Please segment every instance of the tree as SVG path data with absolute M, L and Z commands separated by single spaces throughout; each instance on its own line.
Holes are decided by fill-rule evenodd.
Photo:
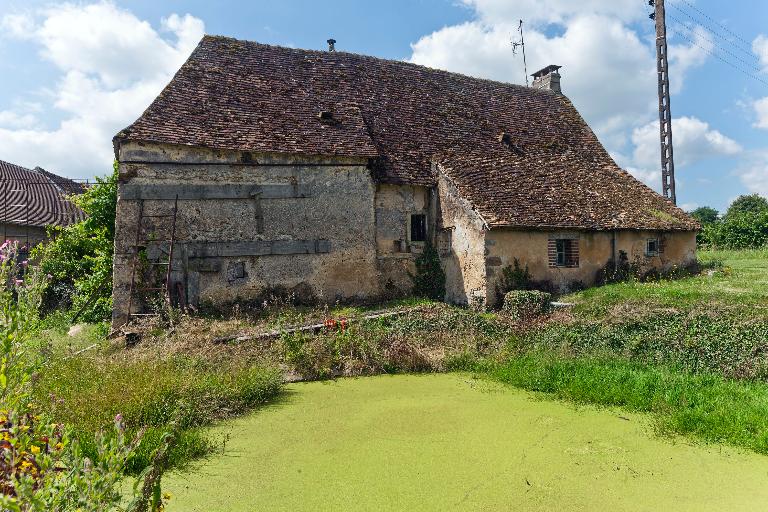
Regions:
M 719 216 L 719 212 L 715 209 L 711 207 L 703 206 L 696 209 L 690 212 L 690 216 L 696 220 L 703 226 L 713 223 L 717 221 Z
M 758 212 L 738 212 L 729 213 L 722 221 L 704 226 L 702 235 L 706 242 L 719 248 L 736 249 L 760 248 L 768 245 L 768 209 Z
M 54 227 L 49 230 L 50 241 L 37 247 L 32 256 L 34 260 L 39 261 L 42 270 L 52 278 L 45 292 L 45 309 L 72 307 L 85 321 L 99 321 L 110 317 L 112 308 L 111 299 L 112 270 L 117 194 L 117 165 L 115 164 L 112 174 L 103 178 L 97 178 L 97 183 L 81 195 L 73 197 L 72 201 L 87 215 L 86 219 L 66 227 Z
M 732 202 L 726 213 L 726 217 L 741 213 L 750 213 L 755 214 L 768 211 L 768 200 L 758 194 L 752 194 L 750 195 L 742 195 Z

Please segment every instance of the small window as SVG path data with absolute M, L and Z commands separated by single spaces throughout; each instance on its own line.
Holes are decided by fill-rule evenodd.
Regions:
M 658 239 L 648 239 L 646 243 L 646 256 L 652 257 L 654 256 L 658 256 L 660 251 L 660 245 Z
M 573 268 L 579 266 L 579 250 L 578 239 L 550 239 L 548 247 L 549 267 L 568 267 Z
M 426 241 L 427 237 L 427 226 L 426 215 L 422 214 L 411 214 L 410 231 L 410 242 L 422 242 Z

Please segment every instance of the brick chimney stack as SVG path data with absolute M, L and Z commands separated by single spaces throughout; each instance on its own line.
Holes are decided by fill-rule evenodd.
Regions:
M 558 71 L 562 66 L 550 65 L 532 74 L 534 78 L 532 85 L 533 88 L 548 90 L 550 90 L 558 94 L 562 94 L 560 83 L 560 79 L 561 77 Z

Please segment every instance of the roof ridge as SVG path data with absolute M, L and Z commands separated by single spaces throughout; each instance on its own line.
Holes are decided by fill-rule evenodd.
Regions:
M 474 76 L 463 73 L 433 67 L 404 60 L 392 59 L 386 58 L 360 53 L 338 50 L 333 51 L 309 49 L 270 44 L 252 40 L 234 38 L 234 37 L 212 34 L 205 34 L 201 40 L 200 44 L 207 39 L 211 40 L 230 41 L 272 49 L 284 50 L 294 53 L 304 53 L 315 54 L 319 56 L 348 55 L 356 58 L 369 59 L 375 61 L 408 66 L 445 74 L 498 85 L 518 89 L 522 92 L 529 92 L 535 94 L 553 95 L 552 91 L 522 85 L 509 82 Z

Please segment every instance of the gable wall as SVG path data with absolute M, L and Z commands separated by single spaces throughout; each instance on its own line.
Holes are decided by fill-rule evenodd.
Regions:
M 459 194 L 452 182 L 441 174 L 438 179 L 436 212 L 437 224 L 436 243 L 446 277 L 446 295 L 445 300 L 452 303 L 484 307 L 486 303 L 487 288 L 485 260 L 487 232 L 483 220 Z
M 305 300 L 326 302 L 375 296 L 379 294 L 375 233 L 374 184 L 364 159 L 333 159 L 211 151 L 204 149 L 130 143 L 121 146 L 114 275 L 114 303 L 116 324 L 125 320 L 131 277 L 131 261 L 136 239 L 140 201 L 132 197 L 155 193 L 163 184 L 188 195 L 191 186 L 193 191 L 219 194 L 224 186 L 237 195 L 249 195 L 250 186 L 259 185 L 262 196 L 206 199 L 181 198 L 178 203 L 175 252 L 172 283 L 182 283 L 187 301 L 192 304 L 221 306 L 236 301 L 254 301 L 273 291 L 292 293 Z M 144 227 L 142 237 L 166 241 L 170 236 L 170 219 L 152 218 L 146 216 L 169 214 L 173 211 L 173 199 L 144 199 Z M 150 260 L 163 261 L 161 244 L 148 244 L 147 255 Z

